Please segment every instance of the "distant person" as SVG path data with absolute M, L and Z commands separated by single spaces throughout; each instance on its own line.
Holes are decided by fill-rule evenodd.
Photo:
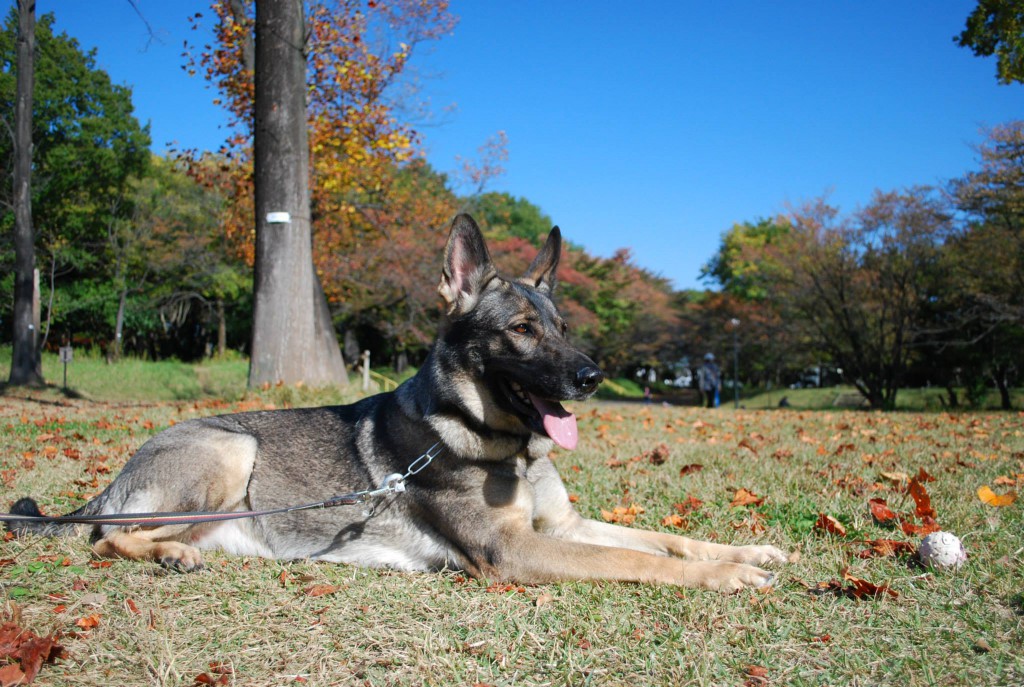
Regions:
M 722 385 L 720 367 L 716 364 L 714 355 L 709 352 L 704 357 L 704 362 L 698 370 L 698 385 L 701 392 L 704 397 L 705 404 L 707 408 L 712 408 L 718 405 Z

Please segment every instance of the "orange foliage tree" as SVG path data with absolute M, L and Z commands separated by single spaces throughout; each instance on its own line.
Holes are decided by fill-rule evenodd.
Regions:
M 402 168 L 417 156 L 418 133 L 408 124 L 398 120 L 393 93 L 417 44 L 448 34 L 456 24 L 445 0 L 337 0 L 315 5 L 307 10 L 307 107 L 311 176 L 311 214 L 314 237 L 314 259 L 330 300 L 337 303 L 356 287 L 338 281 L 339 268 L 356 266 L 343 257 L 377 239 L 376 233 L 386 225 L 397 227 L 399 211 L 407 209 L 432 222 L 449 215 L 452 206 L 446 197 L 439 197 L 436 206 L 425 208 L 431 197 L 412 193 Z M 254 259 L 253 185 L 254 25 L 253 4 L 244 0 L 227 0 L 210 5 L 215 24 L 212 44 L 189 48 L 187 70 L 202 75 L 218 93 L 215 101 L 230 113 L 227 138 L 218 151 L 180 150 L 194 177 L 219 190 L 227 200 L 223 224 L 233 250 L 251 265 Z M 191 19 L 195 28 L 205 18 L 199 13 Z

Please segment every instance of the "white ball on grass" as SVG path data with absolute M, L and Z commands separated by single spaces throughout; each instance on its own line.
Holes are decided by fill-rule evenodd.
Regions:
M 967 553 L 962 543 L 955 535 L 942 531 L 929 534 L 922 539 L 918 549 L 918 558 L 923 565 L 939 570 L 951 568 L 959 568 L 967 559 Z

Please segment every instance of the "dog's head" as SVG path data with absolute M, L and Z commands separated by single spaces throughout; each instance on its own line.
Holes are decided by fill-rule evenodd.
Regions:
M 502 278 L 493 265 L 481 232 L 471 217 L 461 214 L 454 220 L 444 255 L 444 265 L 438 290 L 445 302 L 448 319 L 440 340 L 452 366 L 471 376 L 480 401 L 473 414 L 491 428 L 522 435 L 532 433 L 547 436 L 564 449 L 575 448 L 577 440 L 576 418 L 562 407 L 561 401 L 586 399 L 595 392 L 604 375 L 592 360 L 575 348 L 567 339 L 567 327 L 552 301 L 561 249 L 560 230 L 553 227 L 543 248 L 523 276 L 517 279 Z

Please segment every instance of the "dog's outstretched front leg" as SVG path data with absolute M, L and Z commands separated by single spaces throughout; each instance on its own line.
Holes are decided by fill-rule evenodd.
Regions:
M 690 560 L 728 561 L 760 566 L 786 563 L 792 556 L 772 545 L 728 545 L 702 541 L 672 534 L 635 529 L 587 519 L 580 518 L 574 526 L 564 531 L 563 536 L 574 540 L 608 546 L 617 546 L 681 557 Z
M 747 587 L 762 587 L 773 583 L 773 574 L 752 565 L 721 560 L 689 561 L 637 550 L 557 539 L 534 531 L 517 531 L 503 533 L 501 551 L 494 552 L 490 565 L 481 566 L 483 571 L 505 579 L 528 583 L 539 583 L 569 580 L 608 580 L 675 585 L 731 592 Z

